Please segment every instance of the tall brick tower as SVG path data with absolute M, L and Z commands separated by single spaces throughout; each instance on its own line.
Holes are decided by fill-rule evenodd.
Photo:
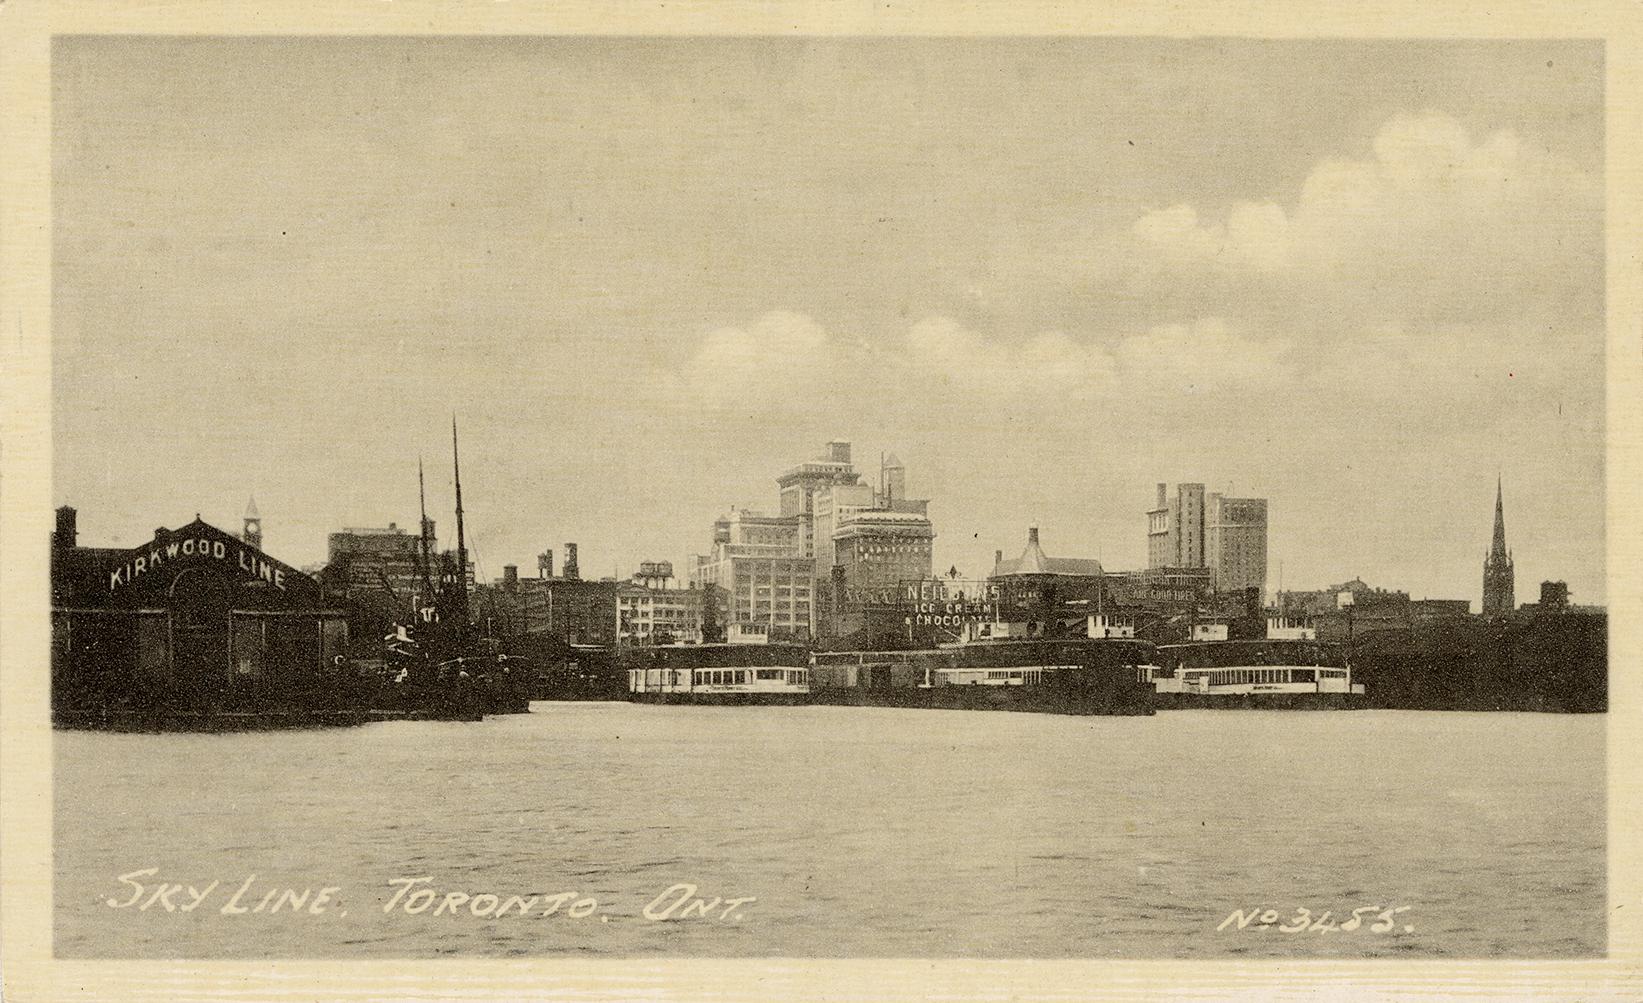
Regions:
M 1495 512 L 1492 545 L 1484 565 L 1482 607 L 1482 615 L 1489 616 L 1508 614 L 1515 610 L 1515 584 L 1513 558 L 1506 545 L 1501 484 L 1497 478 L 1497 498 Z

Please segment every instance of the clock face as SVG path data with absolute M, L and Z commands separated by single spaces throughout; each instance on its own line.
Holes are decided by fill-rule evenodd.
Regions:
M 260 522 L 254 521 L 247 521 L 246 526 L 246 531 L 249 533 L 260 533 Z

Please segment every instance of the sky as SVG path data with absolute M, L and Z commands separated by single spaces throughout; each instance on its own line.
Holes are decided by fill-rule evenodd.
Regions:
M 1422 597 L 1478 599 L 1499 476 L 1520 601 L 1533 601 L 1540 579 L 1566 579 L 1577 602 L 1604 602 L 1603 72 L 1601 43 L 1096 39 L 179 38 L 59 37 L 53 55 L 54 502 L 79 508 L 82 543 L 128 547 L 199 515 L 231 531 L 254 494 L 270 554 L 300 567 L 324 562 L 327 533 L 346 526 L 416 525 L 418 456 L 428 463 L 429 512 L 452 537 L 449 423 L 460 420 L 466 523 L 483 578 L 576 540 L 584 575 L 630 574 L 640 560 L 683 560 L 707 549 L 713 519 L 733 506 L 775 511 L 778 474 L 846 438 L 872 481 L 881 451 L 904 460 L 911 495 L 930 498 L 937 568 L 981 576 L 1038 526 L 1046 552 L 1138 569 L 1157 481 L 1269 499 L 1269 586 L 1320 588 L 1355 577 Z

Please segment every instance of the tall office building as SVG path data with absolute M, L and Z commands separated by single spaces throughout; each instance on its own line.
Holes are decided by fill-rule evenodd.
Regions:
M 843 568 L 845 585 L 872 588 L 931 578 L 934 528 L 925 513 L 926 502 L 899 502 L 905 508 L 877 508 L 859 509 L 844 516 L 831 534 L 834 565 Z
M 764 627 L 772 637 L 809 637 L 813 632 L 816 559 L 804 553 L 803 529 L 806 524 L 801 515 L 771 516 L 744 510 L 735 510 L 715 522 L 711 553 L 697 556 L 690 579 L 697 587 L 716 586 L 721 592 L 723 622 L 728 626 L 753 623 Z
M 1166 484 L 1158 483 L 1155 507 L 1148 512 L 1148 568 L 1210 568 L 1216 572 L 1216 590 L 1225 592 L 1251 587 L 1265 587 L 1267 568 L 1267 499 L 1239 498 L 1205 492 L 1203 483 L 1180 483 L 1171 497 Z
M 780 490 L 779 515 L 799 518 L 799 533 L 802 556 L 817 557 L 817 537 L 812 526 L 816 494 L 838 486 L 859 485 L 860 476 L 851 463 L 851 444 L 847 441 L 835 440 L 827 443 L 825 456 L 802 463 L 776 478 Z
M 1185 483 L 1177 485 L 1175 495 L 1169 496 L 1165 483 L 1158 483 L 1155 508 L 1148 513 L 1148 567 L 1205 567 L 1203 543 L 1205 498 L 1204 485 L 1200 483 Z
M 859 474 L 850 463 L 850 443 L 835 440 L 827 444 L 827 458 L 808 462 L 779 477 L 782 516 L 799 518 L 803 554 L 815 558 L 818 577 L 829 578 L 832 568 L 845 566 L 848 585 L 893 584 L 900 578 L 927 578 L 931 572 L 930 543 L 935 534 L 928 518 L 928 501 L 907 498 L 906 466 L 893 454 L 882 460 L 878 485 L 862 483 Z
M 1230 592 L 1252 587 L 1265 589 L 1267 574 L 1267 499 L 1233 498 L 1211 492 L 1206 498 L 1204 536 L 1205 567 L 1215 570 L 1217 591 Z

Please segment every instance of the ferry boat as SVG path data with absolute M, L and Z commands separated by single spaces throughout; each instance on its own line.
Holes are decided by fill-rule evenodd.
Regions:
M 997 710 L 1084 715 L 1143 715 L 1153 713 L 1151 678 L 1157 669 L 1154 647 L 1113 626 L 1106 617 L 1091 617 L 1089 637 L 1045 638 L 1042 623 L 974 623 L 967 625 L 959 642 L 927 650 L 818 652 L 812 656 L 811 695 L 815 703 L 943 709 Z
M 658 645 L 624 651 L 630 701 L 645 703 L 735 705 L 748 704 L 800 704 L 809 702 L 810 672 L 807 648 L 794 643 L 719 643 Z
M 1195 641 L 1158 647 L 1160 663 L 1151 679 L 1159 708 L 1345 709 L 1364 706 L 1365 686 L 1352 682 L 1352 670 L 1346 645 L 1316 641 L 1315 630 L 1301 622 L 1279 617 L 1268 619 L 1266 638 L 1227 641 L 1222 626 L 1219 636 L 1203 630 Z

